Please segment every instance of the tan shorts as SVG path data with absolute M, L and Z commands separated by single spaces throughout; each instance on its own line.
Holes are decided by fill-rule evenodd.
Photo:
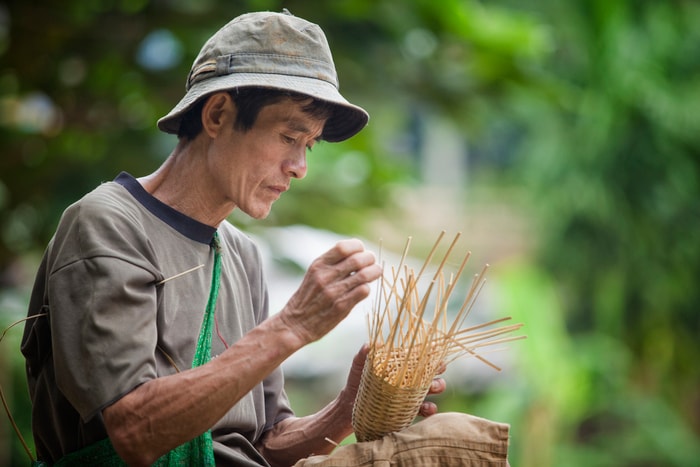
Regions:
M 397 433 L 392 433 L 379 440 L 341 446 L 328 456 L 314 456 L 298 461 L 294 467 L 329 466 L 343 467 L 378 466 L 434 467 L 441 466 L 507 466 L 508 437 L 509 425 L 499 423 L 462 413 L 443 413 L 431 416 Z

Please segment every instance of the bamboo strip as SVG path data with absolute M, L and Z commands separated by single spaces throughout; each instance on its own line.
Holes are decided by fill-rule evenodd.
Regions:
M 439 262 L 425 290 L 421 290 L 421 280 L 436 254 L 445 234 L 441 231 L 417 274 L 406 262 L 411 241 L 408 237 L 398 265 L 392 267 L 381 280 L 377 289 L 372 316 L 368 317 L 367 323 L 370 340 L 370 348 L 353 412 L 353 424 L 358 440 L 370 440 L 402 429 L 413 420 L 438 370 L 461 356 L 473 357 L 497 371 L 502 369 L 482 355 L 494 346 L 521 339 L 526 336 L 505 336 L 520 329 L 523 324 L 501 325 L 511 317 L 497 319 L 467 327 L 463 326 L 484 287 L 488 263 L 473 278 L 454 319 L 448 319 L 449 304 L 471 255 L 468 251 L 457 264 L 450 261 L 461 234 L 457 233 Z M 447 271 L 447 264 L 457 266 L 456 272 Z

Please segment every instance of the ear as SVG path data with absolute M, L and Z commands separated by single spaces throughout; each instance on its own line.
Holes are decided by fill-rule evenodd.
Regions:
M 226 92 L 218 92 L 208 97 L 202 109 L 202 118 L 203 130 L 212 138 L 216 137 L 225 125 L 232 125 L 235 118 L 235 105 L 230 95 Z

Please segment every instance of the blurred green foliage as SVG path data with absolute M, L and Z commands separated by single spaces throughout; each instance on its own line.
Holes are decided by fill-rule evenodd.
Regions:
M 576 414 L 561 426 L 570 429 L 567 446 L 560 445 L 561 433 L 552 438 L 553 454 L 540 465 L 569 464 L 568 458 L 581 459 L 580 465 L 697 465 L 700 454 L 698 431 L 700 427 L 700 369 L 696 362 L 700 329 L 700 201 L 700 119 L 694 111 L 700 100 L 700 35 L 694 25 L 700 18 L 700 6 L 695 2 L 538 2 L 536 14 L 550 18 L 560 44 L 549 62 L 546 84 L 539 92 L 517 88 L 510 104 L 522 125 L 513 176 L 531 198 L 539 237 L 538 266 L 547 272 L 557 289 L 571 349 L 552 347 L 552 365 L 563 356 L 579 370 L 570 379 L 579 383 L 577 400 L 560 413 Z M 540 401 L 550 401 L 562 386 L 545 377 L 550 387 L 542 393 Z M 525 277 L 511 277 L 514 288 Z M 574 396 L 575 389 L 561 391 Z M 525 345 L 536 346 L 534 338 Z M 554 17 L 565 24 L 557 26 Z
M 512 347 L 518 358 L 505 383 L 474 394 L 450 393 L 441 409 L 463 410 L 512 423 L 511 465 L 694 466 L 700 458 L 700 368 L 697 363 L 700 321 L 700 141 L 700 4 L 690 0 L 571 0 L 494 1 L 446 0 L 338 0 L 330 2 L 187 0 L 54 1 L 0 3 L 0 325 L 21 317 L 30 277 L 17 265 L 32 264 L 50 237 L 64 207 L 123 169 L 140 176 L 156 168 L 174 146 L 174 138 L 156 132 L 154 122 L 182 97 L 188 68 L 204 40 L 228 19 L 246 11 L 283 8 L 322 25 L 332 46 L 344 95 L 370 110 L 370 126 L 356 138 L 338 145 L 320 144 L 310 156 L 309 175 L 276 205 L 270 218 L 261 224 L 235 218 L 245 228 L 301 223 L 346 233 L 367 234 L 370 219 L 411 209 L 401 205 L 395 190 L 420 186 L 417 121 L 426 113 L 449 116 L 468 141 L 473 161 L 470 177 L 505 202 L 515 200 L 532 228 L 534 250 L 495 269 L 502 311 L 525 323 L 528 339 Z M 22 365 L 15 340 L 2 341 L 0 381 L 14 396 L 16 418 L 28 433 L 27 402 L 23 397 Z M 0 446 L 0 461 L 26 466 L 21 448 Z M 15 438 L 1 423 L 4 439 Z

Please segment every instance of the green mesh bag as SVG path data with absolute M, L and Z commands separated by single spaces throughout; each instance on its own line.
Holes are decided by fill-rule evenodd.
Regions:
M 183 467 L 194 466 L 211 467 L 215 466 L 211 431 L 207 431 L 201 435 L 181 445 L 159 458 L 153 465 L 157 467 Z M 218 295 L 221 271 L 221 251 L 218 234 L 215 232 L 212 246 L 215 254 L 212 281 L 208 300 L 192 366 L 194 368 L 208 362 L 211 358 L 211 347 L 215 308 Z M 77 451 L 69 454 L 60 459 L 54 466 L 59 467 L 83 466 L 116 467 L 122 467 L 127 465 L 118 455 L 114 449 L 108 437 Z M 32 467 L 43 467 L 47 465 L 40 461 L 35 461 Z

